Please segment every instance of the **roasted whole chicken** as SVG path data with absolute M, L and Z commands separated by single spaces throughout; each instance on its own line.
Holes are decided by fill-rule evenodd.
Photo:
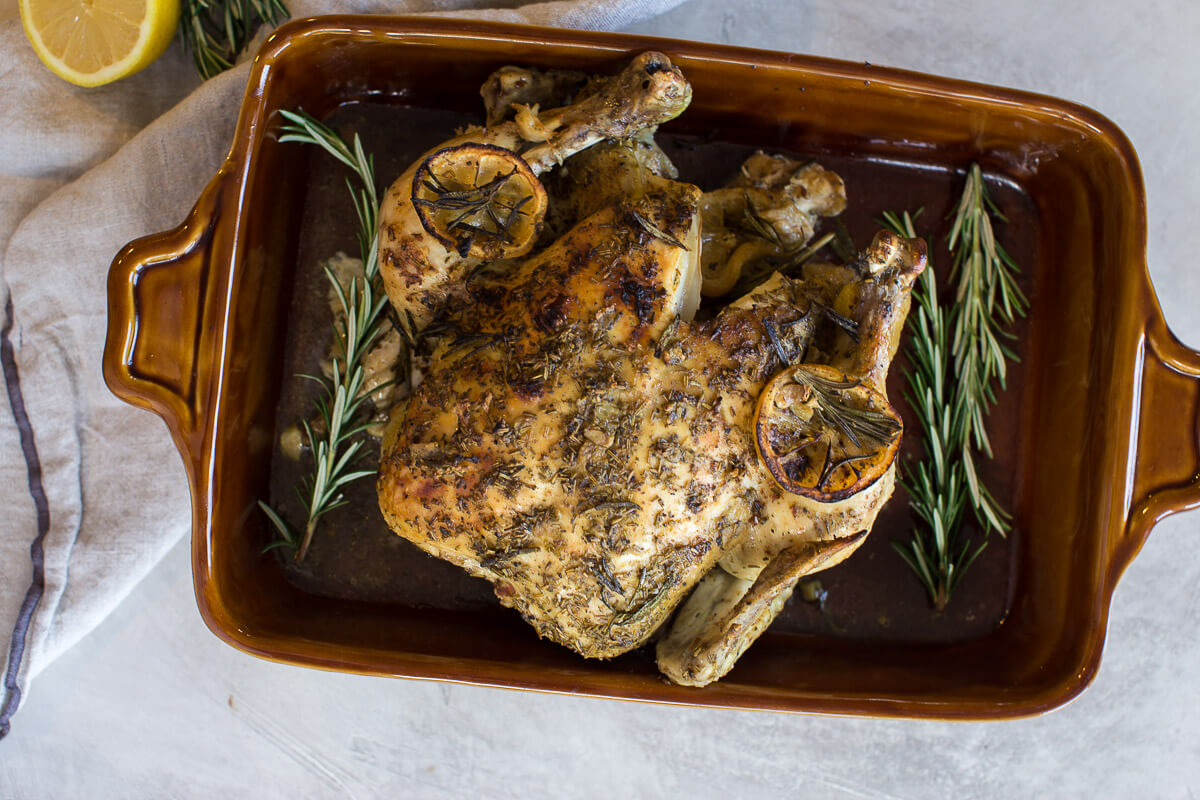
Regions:
M 703 685 L 721 677 L 778 613 L 801 577 L 840 562 L 858 548 L 892 491 L 901 424 L 886 400 L 884 381 L 907 312 L 911 285 L 924 266 L 924 243 L 883 233 L 851 264 L 784 263 L 812 237 L 820 217 L 839 213 L 846 205 L 842 181 L 820 166 L 759 153 L 749 158 L 731 184 L 708 194 L 683 181 L 653 140 L 655 127 L 683 112 L 692 94 L 687 81 L 662 53 L 644 53 L 611 79 L 504 68 L 484 85 L 489 124 L 457 136 L 413 164 L 388 190 L 380 212 L 380 267 L 393 309 L 424 352 L 414 390 L 394 409 L 384 440 L 378 483 L 381 510 L 398 535 L 492 583 L 501 602 L 518 610 L 538 633 L 589 657 L 610 658 L 657 639 L 658 666 L 678 684 Z M 696 315 L 702 296 L 721 296 L 756 272 L 769 276 L 701 321 Z

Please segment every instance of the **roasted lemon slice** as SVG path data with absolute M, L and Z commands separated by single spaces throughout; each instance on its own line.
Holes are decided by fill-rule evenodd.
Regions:
M 528 252 L 535 242 L 548 203 L 545 189 L 525 161 L 514 152 L 497 146 L 470 143 L 442 149 L 429 156 L 418 168 L 413 178 L 413 201 L 424 229 L 463 258 L 469 256 L 488 260 L 517 257 Z
M 757 453 L 777 483 L 785 490 L 821 502 L 836 502 L 863 490 L 879 479 L 893 462 L 898 451 L 902 432 L 902 421 L 881 393 L 851 378 L 831 366 L 812 364 L 790 366 L 775 376 L 759 395 L 753 419 Z

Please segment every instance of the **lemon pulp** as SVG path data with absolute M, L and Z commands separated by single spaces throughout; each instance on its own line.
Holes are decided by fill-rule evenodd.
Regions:
M 20 10 L 26 34 L 39 58 L 59 77 L 80 86 L 98 86 L 135 73 L 159 57 L 173 38 L 180 12 L 180 0 L 21 0 Z

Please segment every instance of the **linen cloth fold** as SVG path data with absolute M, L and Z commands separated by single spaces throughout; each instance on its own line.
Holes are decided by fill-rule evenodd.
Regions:
M 112 258 L 127 241 L 180 224 L 227 153 L 249 69 L 247 62 L 202 84 L 177 41 L 158 62 L 133 77 L 93 90 L 72 87 L 44 69 L 25 40 L 18 19 L 0 21 L 0 308 L 0 356 L 7 399 L 0 402 L 0 644 L 6 657 L 0 715 L 1 739 L 30 682 L 43 667 L 97 625 L 190 528 L 190 500 L 183 466 L 164 424 L 152 414 L 126 405 L 111 394 L 102 380 L 101 359 L 106 329 L 106 277 Z M 499 0 L 287 0 L 293 17 L 334 13 L 426 13 L 586 29 L 619 29 L 669 10 L 684 0 L 568 0 L 523 4 Z

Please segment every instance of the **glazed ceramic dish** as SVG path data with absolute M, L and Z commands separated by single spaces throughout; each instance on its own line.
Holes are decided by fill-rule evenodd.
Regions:
M 115 259 L 109 281 L 110 318 L 104 370 L 116 394 L 163 417 L 185 461 L 192 489 L 194 578 L 199 607 L 210 629 L 232 645 L 265 658 L 322 668 L 684 704 L 798 711 L 943 718 L 999 718 L 1035 714 L 1063 703 L 1087 686 L 1098 668 L 1113 586 L 1159 518 L 1197 504 L 1200 355 L 1181 346 L 1165 327 L 1145 266 L 1145 203 L 1139 165 L 1129 142 L 1113 124 L 1089 109 L 1049 98 L 864 65 L 669 40 L 428 19 L 331 17 L 290 22 L 268 39 L 254 62 L 231 153 L 183 226 L 130 243 Z M 466 110 L 478 107 L 478 86 L 490 71 L 506 63 L 612 72 L 632 54 L 650 49 L 665 51 L 694 85 L 693 107 L 670 128 L 681 136 L 808 153 L 890 169 L 957 175 L 976 160 L 994 183 L 1024 198 L 1024 278 L 1034 309 L 1019 341 L 1021 379 L 1011 386 L 996 436 L 1006 443 L 1003 484 L 1018 527 L 1006 550 L 1003 612 L 985 631 L 955 638 L 767 632 L 725 680 L 700 690 L 664 683 L 647 658 L 595 663 L 537 638 L 514 614 L 338 597 L 302 589 L 262 549 L 272 534 L 255 501 L 267 496 L 300 235 L 311 153 L 276 141 L 280 109 L 302 108 L 321 118 L 351 104 Z

